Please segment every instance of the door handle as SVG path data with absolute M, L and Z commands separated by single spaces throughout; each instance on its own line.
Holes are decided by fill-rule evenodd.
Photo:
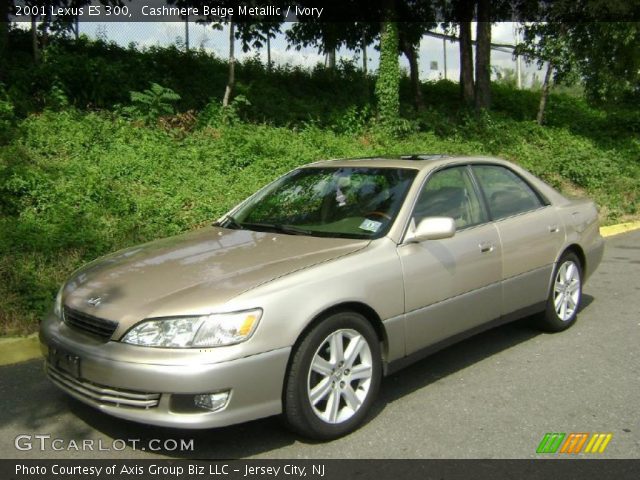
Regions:
M 556 233 L 560 230 L 558 225 L 556 224 L 551 224 L 553 225 L 549 225 L 548 228 L 550 233 Z
M 481 253 L 489 253 L 493 251 L 494 250 L 494 246 L 495 245 L 490 242 L 482 242 L 478 244 Z

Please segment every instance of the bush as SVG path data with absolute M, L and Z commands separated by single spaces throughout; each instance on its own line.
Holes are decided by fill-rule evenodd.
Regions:
M 182 98 L 172 90 L 152 82 L 150 88 L 141 92 L 134 91 L 130 92 L 131 101 L 133 105 L 124 108 L 123 112 L 131 117 L 140 119 L 149 124 L 156 122 L 161 115 L 170 115 L 174 113 L 174 108 L 173 104 Z
M 16 119 L 14 113 L 14 107 L 7 95 L 3 85 L 0 82 L 0 145 L 6 142 L 10 139 Z
M 638 164 L 627 160 L 638 157 L 640 144 L 636 141 L 610 149 L 562 128 L 541 127 L 533 122 L 515 122 L 496 115 L 462 115 L 459 123 L 450 122 L 448 135 L 440 135 L 437 128 L 428 132 L 410 132 L 401 137 L 368 127 L 362 120 L 363 112 L 356 110 L 341 120 L 343 128 L 325 129 L 313 123 L 294 129 L 245 123 L 236 118 L 231 122 L 221 121 L 212 104 L 208 119 L 203 111 L 199 128 L 179 136 L 155 127 L 141 126 L 109 113 L 83 113 L 76 111 L 48 112 L 27 118 L 19 125 L 16 138 L 0 152 L 0 333 L 32 332 L 63 278 L 79 265 L 98 256 L 126 246 L 207 225 L 247 195 L 289 169 L 318 159 L 416 152 L 440 152 L 456 154 L 494 154 L 520 163 L 554 184 L 575 191 L 581 189 L 599 201 L 609 221 L 638 214 Z

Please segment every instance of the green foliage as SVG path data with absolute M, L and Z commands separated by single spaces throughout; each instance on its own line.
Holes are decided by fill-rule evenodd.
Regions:
M 160 116 L 174 114 L 174 103 L 180 100 L 180 96 L 172 90 L 155 83 L 151 83 L 151 88 L 140 92 L 132 91 L 130 94 L 131 101 L 134 105 L 123 108 L 124 113 L 144 121 L 148 124 L 155 122 Z
M 398 58 L 398 49 L 399 41 L 397 24 L 394 22 L 384 22 L 380 43 L 380 64 L 376 86 L 376 96 L 378 104 L 378 114 L 380 123 L 392 129 L 396 127 L 399 117 L 399 111 L 400 101 L 399 97 L 400 73 Z
M 30 64 L 28 33 L 13 32 L 6 90 L 0 87 L 0 333 L 24 333 L 35 330 L 38 318 L 49 306 L 61 281 L 84 262 L 120 248 L 204 226 L 263 185 L 292 168 L 318 159 L 428 152 L 497 155 L 517 162 L 567 193 L 592 196 L 600 205 L 602 221 L 609 223 L 639 217 L 640 112 L 634 108 L 597 109 L 575 96 L 550 94 L 545 127 L 535 124 L 539 94 L 499 84 L 492 85 L 493 110 L 478 115 L 459 100 L 459 85 L 449 80 L 422 84 L 426 110 L 416 114 L 411 107 L 409 78 L 399 76 L 401 117 L 385 125 L 374 121 L 373 80 L 342 61 L 333 72 L 320 67 L 309 70 L 287 66 L 268 70 L 254 58 L 238 65 L 237 98 L 224 110 L 220 100 L 226 80 L 226 63 L 204 52 L 154 48 L 141 52 L 83 38 L 77 43 L 54 39 L 40 66 Z M 137 91 L 135 106 L 144 123 L 118 113 L 113 105 L 130 103 L 129 91 Z
M 576 7 L 575 2 L 554 2 L 547 5 L 545 15 L 547 21 L 528 23 L 524 28 L 524 41 L 517 50 L 521 54 L 537 59 L 538 64 L 550 61 L 554 67 L 554 77 L 557 82 L 572 84 L 579 80 L 583 84 L 587 97 L 593 102 L 602 104 L 636 102 L 640 99 L 640 51 L 637 47 L 640 42 L 640 24 L 636 22 L 611 22 L 597 21 L 597 14 L 592 21 L 569 22 L 565 20 L 572 17 L 571 10 Z
M 13 104 L 17 115 L 23 118 L 31 112 L 40 111 L 47 106 L 47 97 L 56 83 L 66 94 L 70 105 L 81 110 L 112 109 L 117 105 L 130 105 L 130 92 L 147 90 L 152 82 L 173 90 L 181 97 L 174 103 L 176 112 L 201 111 L 212 101 L 221 101 L 227 79 L 228 69 L 227 62 L 203 50 L 181 51 L 174 47 L 137 49 L 135 44 L 126 49 L 113 43 L 81 37 L 77 42 L 70 39 L 52 37 L 41 64 L 32 64 L 29 32 L 15 29 L 11 32 L 11 49 L 6 70 L 6 84 L 11 86 L 7 93 Z M 236 64 L 236 92 L 245 96 L 251 105 L 241 109 L 238 114 L 245 120 L 283 125 L 294 125 L 312 120 L 328 127 L 353 104 L 362 109 L 372 98 L 374 77 L 366 77 L 349 62 L 339 62 L 335 70 L 329 71 L 321 66 L 311 69 L 288 66 L 272 66 L 271 70 L 252 56 Z
M 55 82 L 52 86 L 48 94 L 45 98 L 45 104 L 46 108 L 56 111 L 60 111 L 69 107 L 69 103 L 68 98 L 62 87 L 59 82 Z
M 353 135 L 363 133 L 369 124 L 372 118 L 371 109 L 367 106 L 360 108 L 356 106 L 351 106 L 343 114 L 337 116 L 331 126 L 332 130 L 338 133 L 349 134 Z
M 15 121 L 14 107 L 7 95 L 3 85 L 0 82 L 0 145 L 9 140 Z
M 250 107 L 251 103 L 244 95 L 238 95 L 233 98 L 231 102 L 227 107 L 223 107 L 219 101 L 213 100 L 208 103 L 198 117 L 197 125 L 201 127 L 209 126 L 207 127 L 230 126 L 236 124 L 241 121 L 241 116 L 243 111 Z
M 495 155 L 516 161 L 561 189 L 591 196 L 601 205 L 604 221 L 612 222 L 638 215 L 640 165 L 628 159 L 640 158 L 640 143 L 637 138 L 607 139 L 601 132 L 607 129 L 639 128 L 638 114 L 599 115 L 585 106 L 582 114 L 570 110 L 571 101 L 554 97 L 555 110 L 550 110 L 550 126 L 540 127 L 531 120 L 513 120 L 507 113 L 477 115 L 462 108 L 448 118 L 433 104 L 427 112 L 429 131 L 407 133 L 403 138 L 365 123 L 366 111 L 352 110 L 329 130 L 313 124 L 293 129 L 247 123 L 236 117 L 232 123 L 214 115 L 180 137 L 157 127 L 139 125 L 109 113 L 84 113 L 73 110 L 30 116 L 20 123 L 12 143 L 0 149 L 0 332 L 32 332 L 63 278 L 82 263 L 117 249 L 206 225 L 249 194 L 287 170 L 318 159 L 416 152 L 439 152 Z M 505 102 L 519 98 L 498 88 L 496 96 Z M 511 105 L 512 112 L 526 112 L 529 99 L 523 95 L 521 108 Z M 586 127 L 595 121 L 600 137 Z M 420 118 L 406 122 L 414 129 Z M 450 85 L 432 85 L 446 92 Z

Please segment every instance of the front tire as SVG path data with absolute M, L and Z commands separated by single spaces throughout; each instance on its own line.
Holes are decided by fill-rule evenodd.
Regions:
M 379 340 L 371 324 L 360 314 L 353 312 L 341 312 L 329 316 L 321 321 L 307 333 L 294 351 L 286 379 L 284 395 L 284 417 L 290 428 L 304 436 L 315 439 L 324 440 L 337 438 L 353 431 L 363 422 L 378 392 L 381 378 L 381 356 Z
M 561 257 L 557 263 L 554 272 L 552 284 L 545 311 L 540 319 L 540 326 L 544 329 L 551 332 L 557 332 L 565 330 L 572 326 L 576 320 L 582 296 L 582 268 L 581 263 L 577 256 L 572 252 L 566 252 Z

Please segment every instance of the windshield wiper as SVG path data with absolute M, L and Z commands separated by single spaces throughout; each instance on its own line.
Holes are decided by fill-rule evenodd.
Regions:
M 264 223 L 245 223 L 244 226 L 249 228 L 266 229 L 281 233 L 299 235 L 311 235 L 315 232 L 305 229 L 291 225 L 280 224 Z
M 221 226 L 224 224 L 224 228 L 230 228 L 242 230 L 245 229 L 244 225 L 238 221 L 232 216 L 231 215 L 227 215 L 223 221 L 218 224 Z

